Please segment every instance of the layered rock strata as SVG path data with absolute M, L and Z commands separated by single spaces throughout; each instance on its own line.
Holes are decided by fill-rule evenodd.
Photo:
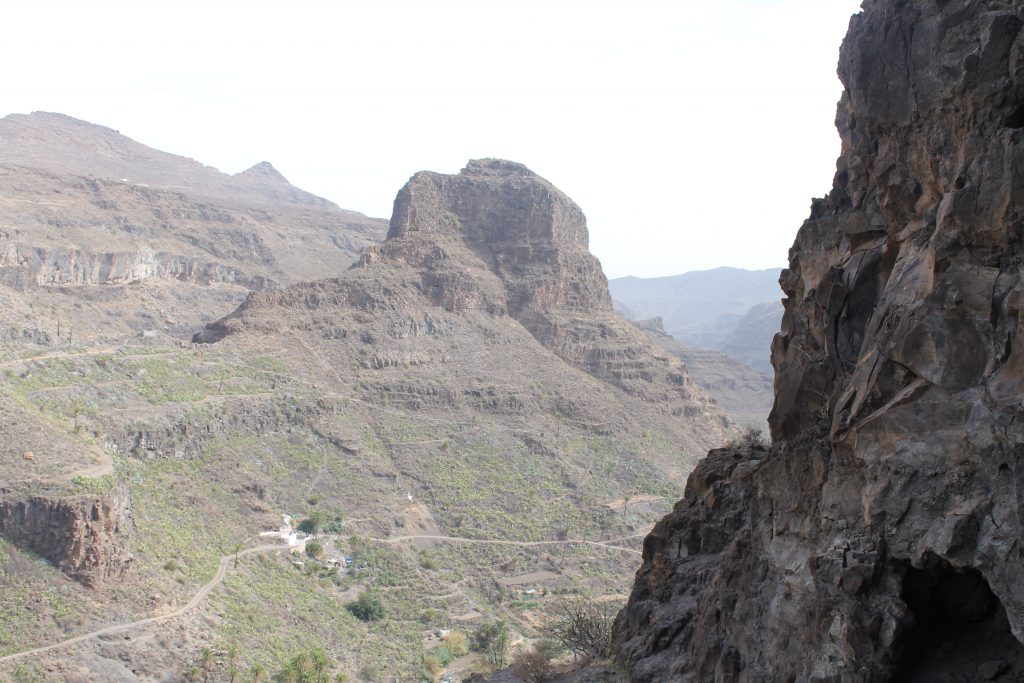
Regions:
M 781 280 L 786 296 L 782 328 L 773 345 L 776 398 L 770 421 L 774 443 L 769 452 L 741 448 L 714 453 L 692 474 L 685 497 L 648 537 L 632 597 L 616 624 L 616 650 L 636 681 L 752 681 L 1017 680 L 1024 672 L 1024 420 L 1024 343 L 1021 310 L 1024 280 L 1024 6 L 993 0 L 869 0 L 851 22 L 838 67 L 845 89 L 836 117 L 843 144 L 833 188 L 800 229 Z
M 55 287 L 79 285 L 119 285 L 139 283 L 151 278 L 174 280 L 203 285 L 227 283 L 255 290 L 274 288 L 274 279 L 258 275 L 249 275 L 240 270 L 216 261 L 187 256 L 158 252 L 143 246 L 134 251 L 99 252 L 63 247 L 47 248 L 22 244 L 10 239 L 0 231 L 0 283 L 18 290 L 41 286 Z
M 571 366 L 645 400 L 659 405 L 672 415 L 705 424 L 709 433 L 721 434 L 727 422 L 710 398 L 690 380 L 683 364 L 660 349 L 613 311 L 607 283 L 598 261 L 589 253 L 586 221 L 580 208 L 558 189 L 519 163 L 487 159 L 471 161 L 457 176 L 420 171 L 397 195 L 387 241 L 365 250 L 359 263 L 340 278 L 296 285 L 280 291 L 253 293 L 235 313 L 210 325 L 194 338 L 198 342 L 214 342 L 241 330 L 272 332 L 299 325 L 332 339 L 349 335 L 360 319 L 387 319 L 387 337 L 397 340 L 413 336 L 444 337 L 456 317 L 464 323 L 479 315 L 492 320 L 514 320 L 541 345 Z M 372 368 L 448 361 L 452 357 L 428 353 L 426 346 L 414 353 L 405 344 L 401 354 L 391 354 L 378 343 Z M 369 343 L 381 342 L 362 329 Z
M 50 561 L 65 573 L 88 587 L 97 588 L 110 581 L 120 578 L 131 567 L 132 555 L 127 549 L 125 536 L 131 527 L 130 509 L 127 496 L 73 496 L 57 498 L 37 496 L 23 500 L 0 502 L 0 534 L 12 542 L 35 552 Z

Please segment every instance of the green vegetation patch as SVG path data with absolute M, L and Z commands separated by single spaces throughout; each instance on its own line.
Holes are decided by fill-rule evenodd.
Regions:
M 221 617 L 220 635 L 226 642 L 237 643 L 248 666 L 258 663 L 270 670 L 278 670 L 298 651 L 324 647 L 330 657 L 340 663 L 341 668 L 354 673 L 367 666 L 401 680 L 411 680 L 422 657 L 421 634 L 422 624 L 404 619 L 403 609 L 391 609 L 394 604 L 391 592 L 379 594 L 388 618 L 363 622 L 345 608 L 353 598 L 332 582 L 322 583 L 314 563 L 307 563 L 302 569 L 292 565 L 289 556 L 273 554 L 243 559 L 238 574 L 229 574 L 222 589 L 211 597 L 212 606 Z
M 48 562 L 29 553 L 17 550 L 5 541 L 0 540 L 0 648 L 0 656 L 52 642 L 55 634 L 78 632 L 83 619 L 93 606 L 83 595 L 85 589 L 73 584 Z

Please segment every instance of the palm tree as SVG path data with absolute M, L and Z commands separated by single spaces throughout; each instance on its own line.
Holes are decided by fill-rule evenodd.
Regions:
M 297 666 L 294 659 L 287 663 L 280 673 L 280 680 L 284 683 L 301 683 L 302 674 Z
M 237 664 L 239 656 L 239 649 L 237 643 L 233 643 L 229 645 L 226 654 L 228 663 L 230 667 L 234 667 Z
M 203 673 L 199 666 L 193 664 L 186 670 L 185 675 L 186 680 L 192 683 L 199 681 L 203 674 Z
M 250 683 L 262 683 L 266 675 L 266 669 L 261 664 L 257 663 L 252 666 L 249 673 L 250 679 Z
M 210 673 L 216 663 L 214 651 L 210 647 L 205 647 L 200 651 L 199 662 L 199 666 L 202 672 L 204 681 L 208 681 Z
M 326 653 L 322 648 L 316 648 L 310 653 L 311 670 L 314 675 L 314 680 L 318 683 L 326 683 L 327 671 L 329 663 Z

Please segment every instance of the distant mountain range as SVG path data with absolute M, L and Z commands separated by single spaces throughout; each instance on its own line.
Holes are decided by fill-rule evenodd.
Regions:
M 653 278 L 626 277 L 609 280 L 609 288 L 622 314 L 635 319 L 662 318 L 665 331 L 685 346 L 719 351 L 758 370 L 771 374 L 770 351 L 772 338 L 779 329 L 783 310 L 781 304 L 782 294 L 778 284 L 781 269 L 749 270 L 727 267 L 689 272 L 673 276 Z
M 384 240 L 388 221 L 348 211 L 292 185 L 266 161 L 233 176 L 190 159 L 147 147 L 111 129 L 59 114 L 36 113 L 0 118 L 0 304 L 6 308 L 0 340 L 50 344 L 73 329 L 73 339 L 112 340 L 126 334 L 157 333 L 186 338 L 200 325 L 240 302 L 248 291 L 275 289 L 301 280 L 336 275 L 348 268 L 364 247 Z
M 663 330 L 661 318 L 634 321 L 634 325 L 645 331 L 659 346 L 682 361 L 693 381 L 714 397 L 720 408 L 742 428 L 753 427 L 764 429 L 774 398 L 772 375 L 761 371 L 722 352 L 684 345 Z

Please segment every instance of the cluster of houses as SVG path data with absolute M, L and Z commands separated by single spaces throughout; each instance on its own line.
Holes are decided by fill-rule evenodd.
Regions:
M 262 532 L 260 537 L 271 537 L 280 539 L 286 543 L 295 559 L 292 560 L 292 565 L 300 569 L 305 566 L 305 560 L 299 558 L 305 558 L 306 544 L 312 537 L 304 532 L 296 530 L 292 525 L 293 515 L 283 514 L 283 524 L 278 530 Z M 344 571 L 352 575 L 357 576 L 367 568 L 366 562 L 357 563 L 352 556 L 331 556 L 324 561 L 325 565 L 340 572 Z

